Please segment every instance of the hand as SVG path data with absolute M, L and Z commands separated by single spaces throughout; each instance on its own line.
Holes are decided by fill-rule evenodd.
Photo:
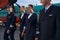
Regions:
M 35 40 L 38 40 L 37 36 L 36 38 L 35 36 Z
M 24 34 L 23 31 L 21 35 L 23 38 Z
M 7 30 L 7 33 L 10 33 L 10 30 Z

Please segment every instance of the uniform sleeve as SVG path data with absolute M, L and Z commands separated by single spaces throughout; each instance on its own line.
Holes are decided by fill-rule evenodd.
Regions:
M 36 37 L 38 37 L 40 33 L 39 30 L 39 15 L 37 15 L 37 20 L 36 31 Z
M 6 28 L 7 29 L 9 29 L 10 31 L 9 22 L 9 13 L 7 16 Z

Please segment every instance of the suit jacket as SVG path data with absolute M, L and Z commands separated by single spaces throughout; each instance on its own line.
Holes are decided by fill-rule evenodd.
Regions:
M 26 38 L 29 38 L 27 40 L 33 36 L 37 35 L 36 34 L 36 29 L 37 25 L 36 27 L 37 23 L 37 14 L 33 13 L 31 17 L 28 19 L 28 15 L 27 15 L 25 23 L 26 29 Z
M 45 12 L 44 13 L 44 9 L 39 12 L 41 12 L 39 21 L 40 33 L 41 37 L 40 35 L 41 38 L 39 39 L 44 40 L 60 40 L 60 7 L 53 5 Z
M 26 16 L 28 14 L 24 13 L 24 15 L 21 20 L 21 17 L 22 13 L 20 16 L 20 17 L 19 17 L 21 22 L 20 27 L 20 32 L 22 33 L 24 27 Z
M 12 11 L 10 14 L 7 14 L 7 21 L 6 25 L 7 29 L 11 30 L 13 30 L 11 29 L 16 30 L 16 17 L 13 13 Z M 10 26 L 11 24 L 12 26 L 13 27 Z

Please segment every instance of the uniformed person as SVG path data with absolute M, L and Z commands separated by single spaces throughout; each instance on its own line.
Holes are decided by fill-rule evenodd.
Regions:
M 19 17 L 21 22 L 20 23 L 20 40 L 24 40 L 25 28 L 24 26 L 27 13 L 26 12 L 26 7 L 25 6 L 21 6 L 20 9 L 20 13 L 21 11 L 20 17 Z
M 40 18 L 39 22 L 40 32 L 40 40 L 60 40 L 60 7 L 58 6 L 54 6 L 56 5 L 51 4 L 51 0 L 41 0 L 39 1 L 43 4 L 44 8 L 40 11 Z
M 32 4 L 29 4 L 28 7 L 28 14 L 26 18 L 25 25 L 26 29 L 25 34 L 26 32 L 25 38 L 26 36 L 25 40 L 35 40 L 36 30 L 37 25 L 36 27 L 37 23 L 37 15 L 38 14 L 34 13 L 34 9 Z
M 11 5 L 8 5 L 7 8 L 8 14 L 7 15 L 7 19 L 6 28 L 4 34 L 4 40 L 14 40 L 14 33 L 16 29 L 16 23 L 15 25 L 16 21 L 16 17 L 13 12 L 13 9 Z M 10 35 L 10 39 L 9 37 Z

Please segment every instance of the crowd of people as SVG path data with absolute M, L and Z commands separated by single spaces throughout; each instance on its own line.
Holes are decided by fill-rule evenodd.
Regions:
M 31 4 L 28 5 L 28 9 L 27 10 L 25 6 L 20 6 L 20 11 L 21 13 L 19 17 L 20 21 L 19 23 L 16 23 L 16 16 L 14 12 L 13 11 L 12 5 L 7 6 L 7 8 L 6 8 L 8 13 L 7 18 L 6 28 L 4 34 L 4 40 L 16 40 L 14 38 L 14 33 L 16 30 L 18 26 L 19 28 L 19 32 L 20 40 L 60 40 L 60 7 L 58 6 L 54 6 L 56 5 L 51 4 L 51 0 L 40 0 L 44 7 L 41 11 L 40 9 L 40 13 L 39 17 L 38 14 L 34 12 L 34 6 Z M 28 12 L 25 11 L 28 10 Z M 10 39 L 9 38 L 10 35 Z

